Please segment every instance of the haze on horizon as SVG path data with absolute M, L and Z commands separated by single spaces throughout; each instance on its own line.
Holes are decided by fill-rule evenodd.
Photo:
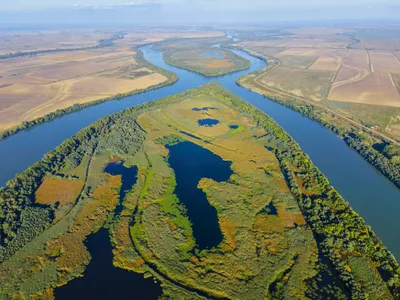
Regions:
M 292 0 L 282 0 L 277 2 L 258 0 L 249 1 L 235 0 L 139 0 L 134 1 L 124 0 L 77 0 L 73 2 L 66 0 L 53 1 L 49 0 L 19 0 L 11 1 L 0 9 L 0 24 L 131 24 L 154 25 L 225 23 L 250 23 L 276 21 L 319 20 L 364 20 L 369 19 L 382 20 L 389 19 L 394 20 L 400 17 L 400 3 L 396 0 L 344 0 L 328 1 L 306 0 L 302 1 Z

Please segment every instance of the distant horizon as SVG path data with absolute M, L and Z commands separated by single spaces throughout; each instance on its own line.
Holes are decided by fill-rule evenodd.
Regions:
M 299 27 L 332 27 L 361 26 L 366 24 L 371 25 L 383 26 L 388 25 L 395 26 L 400 25 L 400 19 L 376 18 L 378 19 L 340 19 L 318 20 L 307 19 L 301 20 L 278 20 L 256 21 L 252 22 L 248 21 L 244 21 L 235 23 L 231 22 L 225 22 L 217 23 L 209 21 L 209 22 L 177 23 L 164 23 L 160 22 L 148 23 L 131 23 L 127 22 L 115 23 L 111 23 L 93 22 L 89 24 L 85 23 L 69 22 L 38 22 L 34 21 L 18 22 L 2 22 L 0 19 L 0 30 L 24 30 L 57 29 L 103 29 L 107 28 L 124 29 L 142 28 L 140 29 L 155 28 L 174 28 L 181 27 L 186 29 L 190 28 L 199 29 L 207 29 L 204 27 L 209 27 L 210 30 L 220 27 L 241 26 L 249 26 L 260 27 L 271 26 L 292 28 Z
M 400 21 L 400 4 L 393 0 L 379 1 L 375 0 L 371 1 L 359 0 L 347 1 L 341 0 L 334 2 L 318 2 L 314 0 L 306 0 L 300 4 L 293 0 L 283 0 L 278 4 L 272 4 L 264 3 L 260 0 L 253 1 L 252 6 L 237 0 L 219 0 L 215 1 L 205 0 L 193 0 L 141 1 L 131 2 L 115 1 L 111 5 L 105 0 L 80 0 L 74 5 L 68 4 L 63 1 L 58 1 L 55 5 L 43 0 L 35 1 L 35 5 L 28 4 L 23 5 L 27 0 L 14 1 L 7 9 L 0 10 L 0 25 L 9 24 L 50 25 L 66 25 L 84 24 L 92 26 L 113 25 L 141 25 L 154 26 L 169 25 L 246 24 L 261 24 L 279 22 L 295 22 L 326 21 L 330 22 L 347 21 Z

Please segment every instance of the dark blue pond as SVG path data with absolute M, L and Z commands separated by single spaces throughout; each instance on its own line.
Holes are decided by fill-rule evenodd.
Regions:
M 84 273 L 84 277 L 75 279 L 64 286 L 55 289 L 55 298 L 58 300 L 76 300 L 99 299 L 103 300 L 116 299 L 124 299 L 128 300 L 135 299 L 139 300 L 146 299 L 157 299 L 161 296 L 162 292 L 160 284 L 155 282 L 153 278 L 146 278 L 141 274 L 136 273 L 117 268 L 112 265 L 113 256 L 111 243 L 110 243 L 108 231 L 103 227 L 96 233 L 90 236 L 87 240 L 86 245 L 92 256 L 92 258 Z
M 120 191 L 119 199 L 119 203 L 115 210 L 115 215 L 119 215 L 123 208 L 123 201 L 127 193 L 131 190 L 137 179 L 137 175 L 138 169 L 136 166 L 130 167 L 125 167 L 123 160 L 118 162 L 112 162 L 107 165 L 104 171 L 114 176 L 121 175 L 122 183 Z
M 236 129 L 240 127 L 237 125 L 230 125 L 229 128 L 232 129 Z
M 219 120 L 208 118 L 199 120 L 198 121 L 199 126 L 207 127 L 211 127 L 216 125 L 220 123 Z
M 208 150 L 190 142 L 183 142 L 172 146 L 168 146 L 169 152 L 169 163 L 175 173 L 177 185 L 174 192 L 187 209 L 188 216 L 192 224 L 193 234 L 199 250 L 210 249 L 219 245 L 223 238 L 218 222 L 217 211 L 208 201 L 206 195 L 202 190 L 198 188 L 199 181 L 203 178 L 210 178 L 218 182 L 227 181 L 233 173 L 230 167 L 231 163 L 223 160 L 218 156 Z
M 214 110 L 218 110 L 217 108 L 209 107 L 203 107 L 201 108 L 194 108 L 191 110 L 196 111 L 207 111 Z

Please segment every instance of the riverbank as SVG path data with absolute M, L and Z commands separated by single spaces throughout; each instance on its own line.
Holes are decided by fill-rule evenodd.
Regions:
M 24 226 L 12 225 L 18 237 L 7 236 L 12 245 L 22 246 L 21 250 L 1 264 L 0 271 L 8 274 L 0 290 L 3 295 L 12 295 L 16 291 L 35 296 L 82 276 L 91 256 L 84 246 L 84 240 L 104 224 L 110 225 L 116 265 L 161 280 L 164 295 L 180 295 L 202 300 L 204 296 L 227 299 L 250 294 L 259 298 L 289 294 L 317 296 L 319 291 L 309 291 L 303 281 L 318 282 L 319 270 L 327 267 L 317 257 L 321 250 L 334 267 L 332 275 L 323 282 L 338 299 L 350 292 L 352 299 L 365 299 L 366 295 L 384 295 L 390 299 L 398 297 L 397 262 L 365 222 L 341 197 L 298 145 L 272 118 L 213 82 L 193 90 L 141 105 L 101 119 L 67 140 L 52 153 L 12 181 L 2 195 L 9 208 L 15 198 L 22 201 L 22 196 L 32 197 L 39 186 L 49 179 L 61 181 L 85 180 L 85 187 L 76 203 L 71 199 L 72 206 L 55 205 L 51 196 L 41 208 L 26 202 L 15 215 L 35 212 L 35 219 L 22 220 Z M 198 189 L 206 198 L 203 204 L 212 208 L 197 216 L 183 187 L 188 187 L 188 178 L 192 189 Z M 198 121 L 208 114 L 220 122 L 212 126 L 199 126 Z M 212 216 L 216 223 L 202 233 L 198 223 Z M 210 230 L 220 230 L 211 244 L 205 243 Z M 193 145 L 193 150 L 175 153 L 177 145 Z M 125 171 L 135 172 L 138 180 L 124 179 Z M 37 256 L 41 259 L 42 269 L 31 270 Z M 90 272 L 93 283 L 104 271 Z M 12 253 L 15 249 L 3 244 L 2 253 Z M 346 286 L 346 291 L 335 289 L 338 280 Z M 369 269 L 374 276 L 364 277 L 365 269 Z M 110 166 L 119 168 L 110 173 Z M 243 130 L 231 129 L 235 125 Z M 289 276 L 279 276 L 282 271 Z
M 163 57 L 164 61 L 172 66 L 199 74 L 208 78 L 211 78 L 235 73 L 239 71 L 246 70 L 250 67 L 250 62 L 233 53 L 232 51 L 222 48 L 218 48 L 212 47 L 217 43 L 225 42 L 228 40 L 222 39 L 211 39 L 207 40 L 201 39 L 193 39 L 191 40 L 176 40 L 157 43 L 154 47 L 155 49 L 163 52 Z M 215 53 L 212 55 L 208 55 L 211 53 Z
M 332 132 L 319 124 L 286 107 L 239 86 L 235 83 L 238 77 L 245 75 L 247 71 L 242 71 L 237 73 L 220 77 L 214 79 L 230 91 L 258 108 L 269 115 L 287 131 L 310 157 L 313 162 L 329 180 L 335 188 L 367 222 L 384 242 L 387 247 L 398 257 L 400 253 L 400 241 L 397 237 L 400 233 L 397 213 L 400 209 L 399 190 Z M 110 101 L 61 117 L 50 122 L 39 125 L 28 131 L 23 131 L 0 142 L 0 167 L 2 171 L 0 175 L 0 180 L 2 187 L 9 180 L 42 158 L 44 154 L 54 149 L 66 139 L 85 127 L 103 117 L 140 104 L 176 94 L 209 82 L 205 77 L 170 66 L 163 61 L 161 53 L 147 46 L 142 49 L 146 59 L 159 67 L 175 73 L 179 75 L 180 80 L 172 85 L 116 101 Z M 252 63 L 249 72 L 265 68 L 264 62 L 241 51 L 234 50 L 236 54 L 243 57 Z
M 113 96 L 97 100 L 74 105 L 66 108 L 57 110 L 42 117 L 29 121 L 24 122 L 17 126 L 11 128 L 4 131 L 0 132 L 0 141 L 21 131 L 29 129 L 37 125 L 44 123 L 49 122 L 55 119 L 71 113 L 79 111 L 88 107 L 98 105 L 104 102 L 114 100 L 118 100 L 134 95 L 138 95 L 153 90 L 161 88 L 165 86 L 171 85 L 179 80 L 178 76 L 174 73 L 157 67 L 148 62 L 143 56 L 142 50 L 136 48 L 136 53 L 135 60 L 140 66 L 151 70 L 155 73 L 161 74 L 167 78 L 167 81 L 154 85 L 144 89 L 135 89 L 130 92 L 126 93 L 120 93 Z
M 296 111 L 327 128 L 331 130 L 349 146 L 359 153 L 365 160 L 373 166 L 392 182 L 396 187 L 400 189 L 400 161 L 397 155 L 391 155 L 384 149 L 392 149 L 395 154 L 400 153 L 400 147 L 398 142 L 392 139 L 383 136 L 360 124 L 346 117 L 341 116 L 325 107 L 299 98 L 293 98 L 288 95 L 268 88 L 260 84 L 256 81 L 259 71 L 245 75 L 237 80 L 237 84 L 262 95 L 267 98 Z

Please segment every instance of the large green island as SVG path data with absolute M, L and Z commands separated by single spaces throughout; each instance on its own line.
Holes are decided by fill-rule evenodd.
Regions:
M 90 251 L 87 241 L 106 229 L 109 233 L 114 269 L 125 269 L 161 288 L 158 297 L 165 299 L 400 299 L 399 265 L 372 230 L 334 189 L 292 138 L 272 118 L 213 83 L 177 95 L 135 107 L 101 119 L 65 141 L 59 147 L 12 180 L 0 192 L 0 299 L 66 299 L 66 289 L 79 281 L 83 288 L 74 292 L 84 294 L 85 280 L 96 261 L 96 255 Z M 135 299 L 135 291 L 141 289 L 132 282 L 130 296 Z M 109 278 L 108 290 L 118 289 Z M 97 265 L 96 274 L 100 276 L 102 269 Z
M 224 38 L 212 38 L 208 39 L 190 39 L 186 40 L 178 39 L 167 40 L 163 42 L 154 45 L 153 47 L 158 50 L 163 52 L 163 59 L 169 64 L 176 67 L 187 70 L 209 77 L 219 76 L 236 72 L 240 70 L 248 69 L 250 66 L 250 62 L 234 53 L 228 49 L 221 47 L 221 44 L 226 44 L 228 39 Z

